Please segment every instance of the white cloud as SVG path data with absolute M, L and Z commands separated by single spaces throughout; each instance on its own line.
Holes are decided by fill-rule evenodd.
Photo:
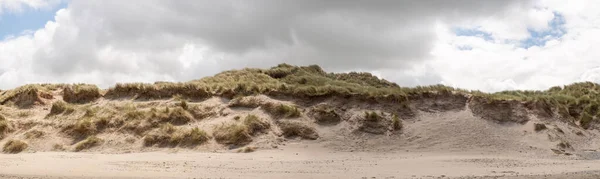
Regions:
M 22 12 L 25 8 L 42 9 L 49 8 L 59 3 L 61 1 L 59 0 L 0 0 L 0 15 L 5 12 Z
M 545 11 L 555 12 L 565 16 L 565 28 L 567 32 L 564 36 L 547 42 L 541 46 L 535 46 L 527 49 L 520 47 L 518 42 L 487 41 L 477 37 L 467 37 L 457 36 L 450 32 L 448 26 L 440 25 L 438 32 L 439 38 L 433 51 L 435 60 L 425 62 L 434 68 L 436 73 L 445 81 L 464 88 L 477 89 L 488 91 L 495 91 L 513 89 L 545 89 L 552 86 L 568 84 L 581 81 L 588 81 L 600 82 L 598 66 L 600 66 L 600 52 L 593 48 L 600 45 L 600 30 L 596 27 L 600 27 L 600 14 L 593 10 L 600 4 L 595 1 L 573 1 L 575 5 L 571 6 L 548 1 L 542 1 Z M 499 19 L 492 23 L 511 27 L 512 21 Z M 456 47 L 467 45 L 474 48 L 471 50 L 461 50 Z M 541 21 L 549 22 L 551 19 L 544 17 Z M 550 27 L 537 26 L 544 30 Z M 512 26 L 516 28 L 521 26 Z
M 57 12 L 54 22 L 49 22 L 45 28 L 37 30 L 33 35 L 25 35 L 3 41 L 0 46 L 0 54 L 4 54 L 0 69 L 0 88 L 9 88 L 31 82 L 78 82 L 97 83 L 104 87 L 119 82 L 183 81 L 198 78 L 224 70 L 246 67 L 266 67 L 285 62 L 296 64 L 320 64 L 326 69 L 340 71 L 360 69 L 386 72 L 409 69 L 431 57 L 430 52 L 435 39 L 433 28 L 437 19 L 456 21 L 500 13 L 513 6 L 523 6 L 529 1 L 511 0 L 497 0 L 481 3 L 477 0 L 468 0 L 450 3 L 444 0 L 424 2 L 386 1 L 371 2 L 355 1 L 271 1 L 267 0 L 245 1 L 166 1 L 150 0 L 128 1 L 107 0 L 103 1 L 71 1 L 67 8 Z M 42 7 L 45 1 L 20 1 L 16 4 L 25 4 L 32 7 Z M 17 9 L 14 1 L 10 1 L 11 9 Z M 412 83 L 422 82 L 405 78 Z
M 10 88 L 27 83 L 40 82 L 82 82 L 99 84 L 104 87 L 120 82 L 187 81 L 229 69 L 247 67 L 266 67 L 285 62 L 296 64 L 320 64 L 327 70 L 341 71 L 358 70 L 372 71 L 377 75 L 396 82 L 403 86 L 427 85 L 440 83 L 461 88 L 495 91 L 511 89 L 542 89 L 584 80 L 600 81 L 600 53 L 594 47 L 600 45 L 600 14 L 597 10 L 600 3 L 592 0 L 579 0 L 566 2 L 558 0 L 516 1 L 431 1 L 427 2 L 381 1 L 377 3 L 362 3 L 358 1 L 216 1 L 108 1 L 72 1 L 67 8 L 58 12 L 54 21 L 32 34 L 21 35 L 0 42 L 0 88 Z M 547 24 L 555 18 L 557 13 L 565 18 L 564 29 L 567 33 L 560 37 L 544 37 L 545 44 L 523 49 L 521 41 L 531 37 L 529 31 L 547 31 L 553 28 Z M 491 40 L 475 36 L 457 36 L 453 31 L 456 27 L 471 28 L 491 34 Z

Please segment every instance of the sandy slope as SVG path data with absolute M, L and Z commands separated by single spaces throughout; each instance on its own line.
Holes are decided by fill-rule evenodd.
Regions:
M 252 136 L 252 141 L 244 146 L 258 147 L 258 151 L 251 153 L 236 153 L 238 149 L 210 140 L 200 145 L 189 148 L 147 146 L 143 145 L 144 135 L 156 129 L 148 129 L 137 135 L 122 126 L 100 130 L 96 135 L 105 141 L 80 153 L 71 152 L 79 141 L 66 133 L 65 127 L 86 115 L 83 110 L 72 114 L 47 117 L 51 104 L 39 105 L 29 109 L 3 107 L 1 111 L 14 126 L 15 130 L 7 134 L 0 144 L 15 139 L 26 141 L 30 145 L 23 153 L 12 155 L 0 154 L 0 178 L 231 178 L 492 178 L 496 177 L 517 178 L 600 178 L 600 132 L 596 130 L 586 130 L 557 118 L 543 118 L 517 104 L 486 109 L 475 109 L 469 108 L 487 105 L 467 101 L 464 96 L 458 100 L 451 96 L 414 101 L 415 114 L 409 117 L 402 117 L 403 128 L 397 131 L 391 127 L 392 114 L 404 112 L 394 104 L 373 104 L 351 100 L 327 99 L 318 102 L 273 98 L 262 95 L 248 98 L 260 103 L 297 104 L 303 113 L 295 118 L 279 118 L 269 114 L 261 107 L 231 107 L 228 99 L 214 97 L 200 101 L 190 101 L 189 105 L 215 113 L 209 117 L 192 120 L 176 127 L 181 130 L 197 127 L 213 135 L 216 126 L 229 123 L 241 123 L 235 116 L 256 115 L 270 124 L 271 128 L 263 133 Z M 131 104 L 141 111 L 148 111 L 155 107 L 160 109 L 177 106 L 178 102 L 172 99 L 145 101 L 99 99 L 87 105 L 113 109 Z M 281 128 L 276 122 L 298 122 L 315 129 L 319 136 L 317 140 L 303 140 L 299 137 L 283 137 Z M 310 114 L 318 104 L 332 105 L 341 118 L 336 124 L 321 124 Z M 382 116 L 374 122 L 366 120 L 365 112 L 374 112 Z M 37 138 L 28 138 L 26 134 L 34 130 L 41 131 L 45 134 Z M 516 113 L 523 111 L 523 116 L 505 116 L 507 107 Z M 545 124 L 546 129 L 535 131 L 534 124 Z M 61 100 L 60 94 L 56 91 L 54 100 Z M 490 120 L 489 116 L 500 119 L 509 121 Z M 567 147 L 558 147 L 562 143 L 568 143 Z M 564 151 L 558 154 L 551 149 Z M 55 149 L 57 144 L 65 149 Z M 364 131 L 365 126 L 372 128 Z M 18 115 L 24 112 L 29 115 Z M 141 124 L 132 123 L 135 127 Z
M 554 158 L 550 159 L 540 159 L 514 154 L 463 152 L 450 153 L 438 152 L 337 152 L 311 144 L 296 143 L 278 149 L 266 150 L 243 154 L 236 153 L 160 152 L 119 154 L 81 153 L 60 153 L 46 152 L 15 155 L 0 155 L 0 173 L 2 178 L 144 178 L 460 178 L 489 178 L 493 177 L 526 178 L 543 178 L 548 176 L 589 177 L 599 176 L 600 162 L 591 160 L 575 160 Z

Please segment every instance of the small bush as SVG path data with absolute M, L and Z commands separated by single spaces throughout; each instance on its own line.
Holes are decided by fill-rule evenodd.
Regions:
M 76 144 L 75 149 L 75 151 L 79 152 L 80 151 L 87 149 L 89 149 L 96 146 L 100 145 L 103 141 L 103 140 L 99 138 L 94 136 L 91 136 Z
M 226 125 L 221 125 L 215 128 L 214 133 L 213 131 L 213 136 L 218 143 L 225 144 L 237 145 L 239 146 L 247 144 L 251 142 L 252 142 L 252 138 L 248 129 L 246 126 L 237 124 L 228 124 Z
M 64 113 L 69 114 L 75 111 L 75 110 L 72 106 L 68 104 L 63 101 L 58 101 L 54 103 L 53 104 L 50 111 L 49 115 L 57 115 L 62 114 Z
M 277 124 L 283 132 L 284 137 L 295 137 L 297 136 L 306 139 L 314 140 L 318 138 L 319 136 L 316 130 L 315 129 L 300 122 L 292 121 L 281 121 Z
M 28 148 L 28 144 L 22 141 L 18 140 L 10 140 L 4 144 L 3 151 L 4 153 L 8 153 L 13 154 L 19 153 Z
M 264 132 L 265 130 L 270 128 L 270 124 L 269 123 L 262 120 L 258 117 L 255 115 L 248 115 L 244 120 L 243 124 L 247 127 L 248 131 L 251 135 L 254 135 L 258 133 Z

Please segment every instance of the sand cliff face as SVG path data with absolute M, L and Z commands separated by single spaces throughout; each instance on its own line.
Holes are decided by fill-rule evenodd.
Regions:
M 435 86 L 425 88 L 403 89 L 394 84 L 363 73 L 339 74 L 328 74 L 316 67 L 293 67 L 282 65 L 268 70 L 250 69 L 226 72 L 215 76 L 188 83 L 120 84 L 107 90 L 100 90 L 92 85 L 31 85 L 12 90 L 0 92 L 0 142 L 5 153 L 48 151 L 132 152 L 162 150 L 229 151 L 248 151 L 274 148 L 287 143 L 314 143 L 337 150 L 350 151 L 444 150 L 453 151 L 483 150 L 501 152 L 531 151 L 537 155 L 570 155 L 600 148 L 599 134 L 595 129 L 595 115 L 582 126 L 583 119 L 565 117 L 560 108 L 543 103 L 511 99 L 498 99 L 446 87 Z M 256 83 L 241 83 L 245 80 Z M 571 155 L 578 158 L 584 155 Z

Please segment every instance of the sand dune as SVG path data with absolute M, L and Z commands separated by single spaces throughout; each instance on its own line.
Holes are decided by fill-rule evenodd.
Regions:
M 258 70 L 232 71 L 191 83 L 124 84 L 104 91 L 92 85 L 33 85 L 0 92 L 0 143 L 3 152 L 0 156 L 0 177 L 5 178 L 499 178 L 598 178 L 600 166 L 600 140 L 596 117 L 590 116 L 598 106 L 591 102 L 587 107 L 581 99 L 568 109 L 550 106 L 546 102 L 496 98 L 485 94 L 472 93 L 440 86 L 410 89 L 404 89 L 366 74 L 329 75 L 313 67 L 295 67 L 288 73 L 316 73 L 313 80 L 303 76 L 294 90 L 285 79 L 285 71 L 266 71 Z M 244 78 L 259 79 L 271 84 L 262 86 L 228 85 L 223 80 L 239 80 Z M 318 87 L 302 85 L 324 79 L 339 86 Z

